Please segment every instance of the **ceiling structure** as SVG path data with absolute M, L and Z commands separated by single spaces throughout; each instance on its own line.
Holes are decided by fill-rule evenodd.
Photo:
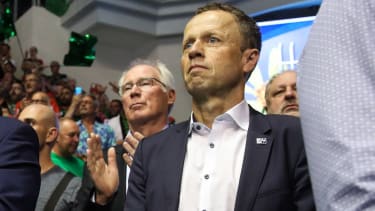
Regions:
M 295 7 L 305 7 L 311 4 L 322 1 L 320 0 L 223 0 L 212 1 L 206 0 L 79 0 L 72 3 L 68 11 L 61 19 L 63 26 L 69 30 L 81 33 L 88 33 L 100 36 L 100 42 L 115 46 L 124 47 L 135 47 L 137 43 L 145 43 L 162 37 L 179 36 L 182 34 L 185 24 L 194 13 L 196 8 L 200 7 L 210 2 L 228 2 L 244 11 L 250 15 L 255 14 L 262 18 L 266 18 L 263 13 L 269 13 L 274 16 L 266 16 L 272 18 L 276 16 L 280 16 L 280 13 L 271 13 L 280 8 L 284 8 L 286 4 Z M 289 12 L 287 14 L 293 14 Z

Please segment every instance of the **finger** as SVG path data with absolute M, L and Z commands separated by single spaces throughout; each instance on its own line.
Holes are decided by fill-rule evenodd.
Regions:
M 108 150 L 107 154 L 108 152 L 108 167 L 109 167 L 111 171 L 118 171 L 117 166 L 116 153 L 114 147 L 112 147 Z
M 126 142 L 135 150 L 137 148 L 138 144 L 139 141 L 133 136 L 132 135 L 128 135 L 125 140 L 125 142 Z
M 133 138 L 134 137 L 139 141 L 141 141 L 144 137 L 144 135 L 140 134 L 142 133 L 136 132 L 133 134 Z
M 134 146 L 131 146 L 128 142 L 124 142 L 123 145 L 124 149 L 132 156 L 134 156 L 135 150 L 133 147 Z
M 123 155 L 124 162 L 125 161 L 129 167 L 131 167 L 133 160 L 131 156 L 129 155 L 131 154 L 125 153 Z

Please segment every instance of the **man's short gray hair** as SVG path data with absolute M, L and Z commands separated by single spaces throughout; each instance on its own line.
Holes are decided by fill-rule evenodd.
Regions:
M 172 73 L 170 71 L 166 66 L 165 64 L 158 60 L 157 60 L 135 59 L 137 60 L 132 61 L 126 70 L 123 72 L 121 77 L 118 82 L 120 96 L 122 96 L 122 89 L 121 89 L 123 81 L 128 71 L 134 67 L 140 65 L 145 65 L 150 66 L 154 68 L 159 72 L 160 76 L 160 81 L 164 83 L 167 87 L 167 89 L 175 90 L 175 80 Z

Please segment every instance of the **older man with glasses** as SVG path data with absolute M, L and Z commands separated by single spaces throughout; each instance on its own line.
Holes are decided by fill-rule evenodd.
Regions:
M 129 126 L 129 133 L 124 142 L 123 146 L 118 145 L 108 151 L 108 165 L 105 163 L 103 154 L 101 150 L 99 137 L 94 134 L 88 139 L 87 167 L 90 171 L 85 170 L 83 180 L 83 188 L 78 201 L 84 201 L 84 210 L 123 210 L 124 204 L 126 197 L 127 184 L 130 168 L 126 166 L 125 162 L 130 166 L 132 163 L 132 158 L 139 141 L 143 138 L 159 132 L 168 127 L 168 115 L 175 101 L 174 79 L 172 74 L 163 63 L 158 61 L 140 60 L 135 60 L 130 66 L 122 75 L 119 81 L 119 93 L 122 97 L 123 106 Z

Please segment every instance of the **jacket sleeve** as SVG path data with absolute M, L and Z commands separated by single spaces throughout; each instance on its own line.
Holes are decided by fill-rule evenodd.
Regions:
M 128 183 L 129 187 L 128 188 L 127 197 L 124 210 L 139 211 L 146 211 L 146 194 L 145 190 L 146 184 L 146 177 L 144 169 L 143 156 L 143 145 L 144 141 L 141 141 L 136 151 L 134 159 L 132 165 L 131 169 Z
M 29 125 L 19 122 L 15 122 L 11 121 L 0 121 L 0 127 L 3 127 L 0 130 L 0 182 L 0 210 L 34 210 L 39 193 L 41 180 L 39 161 L 39 145 L 38 138 L 34 130 Z

